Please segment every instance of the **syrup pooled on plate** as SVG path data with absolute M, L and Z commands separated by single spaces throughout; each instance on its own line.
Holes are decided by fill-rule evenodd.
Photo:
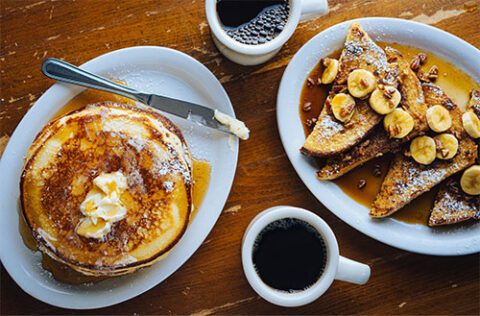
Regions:
M 423 68 L 427 71 L 434 65 L 439 68 L 439 75 L 435 83 L 442 87 L 447 95 L 460 107 L 464 109 L 469 99 L 470 91 L 474 88 L 478 88 L 479 84 L 465 73 L 450 63 L 428 52 L 408 46 L 395 43 L 384 43 L 380 42 L 379 45 L 384 48 L 389 46 L 401 51 L 406 60 L 410 60 L 416 55 L 424 51 L 428 56 L 427 61 Z M 388 171 L 391 155 L 386 155 L 372 160 L 357 168 L 334 181 L 347 195 L 357 202 L 369 208 L 380 188 L 382 181 Z M 300 99 L 299 111 L 306 137 L 310 133 L 327 97 L 331 85 L 316 85 L 323 71 L 323 66 L 319 62 L 312 70 L 304 83 Z M 424 194 L 398 212 L 394 213 L 391 217 L 406 223 L 427 225 L 431 207 L 437 190 L 436 188 Z M 327 57 L 339 59 L 341 51 L 337 51 Z

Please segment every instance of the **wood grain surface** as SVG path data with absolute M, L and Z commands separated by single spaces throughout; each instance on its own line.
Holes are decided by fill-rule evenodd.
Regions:
M 479 256 L 435 257 L 413 254 L 384 245 L 356 231 L 329 212 L 303 185 L 288 160 L 281 144 L 275 119 L 276 94 L 282 74 L 291 57 L 306 41 L 325 28 L 349 19 L 368 16 L 389 16 L 410 19 L 433 25 L 452 33 L 480 48 L 480 24 L 479 1 L 445 0 L 378 0 L 331 0 L 329 15 L 299 25 L 294 35 L 274 59 L 261 66 L 243 67 L 226 60 L 214 46 L 206 20 L 203 0 L 119 0 L 36 1 L 0 0 L 1 41 L 0 66 L 1 92 L 0 123 L 0 153 L 21 118 L 43 92 L 54 83 L 41 75 L 40 64 L 45 57 L 63 58 L 71 63 L 80 64 L 107 52 L 121 48 L 140 45 L 166 46 L 189 54 L 207 66 L 223 84 L 231 99 L 238 117 L 246 122 L 252 132 L 251 140 L 241 143 L 239 162 L 234 185 L 224 211 L 208 238 L 188 262 L 164 282 L 138 297 L 112 307 L 91 311 L 73 311 L 56 308 L 40 302 L 23 292 L 1 267 L 1 314 L 67 314 L 74 313 L 115 314 L 420 314 L 480 314 Z M 313 211 L 325 219 L 335 232 L 343 255 L 371 265 L 372 279 L 363 287 L 336 281 L 323 297 L 310 305 L 294 309 L 281 308 L 270 304 L 258 297 L 248 284 L 243 274 L 240 258 L 240 245 L 245 228 L 255 215 L 266 208 L 279 204 L 299 206 Z

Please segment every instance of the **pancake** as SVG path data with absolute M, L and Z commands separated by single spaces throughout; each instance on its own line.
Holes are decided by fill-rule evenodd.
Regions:
M 141 267 L 150 265 L 164 257 L 174 247 L 186 229 L 192 209 L 192 173 L 190 152 L 181 131 L 168 119 L 154 112 L 115 103 L 98 103 L 73 112 L 48 124 L 39 134 L 28 151 L 21 180 L 21 200 L 24 216 L 41 251 L 58 261 L 83 274 L 95 276 L 112 276 L 130 273 Z

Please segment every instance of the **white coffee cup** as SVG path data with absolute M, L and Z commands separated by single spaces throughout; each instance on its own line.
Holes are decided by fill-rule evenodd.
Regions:
M 218 0 L 206 0 L 206 14 L 208 23 L 210 27 L 214 43 L 222 54 L 232 61 L 242 65 L 257 65 L 265 62 L 275 55 L 292 35 L 300 21 L 310 19 L 325 14 L 328 10 L 328 0 L 289 0 L 290 11 L 288 19 L 282 32 L 277 36 L 271 40 L 263 44 L 251 45 L 244 44 L 237 41 L 230 37 L 222 27 L 218 15 L 216 7 Z
M 252 221 L 246 230 L 243 240 L 242 249 L 242 261 L 244 272 L 248 281 L 254 290 L 262 297 L 266 300 L 274 304 L 287 307 L 301 306 L 312 302 L 320 297 L 330 287 L 334 280 L 344 281 L 356 284 L 365 284 L 368 280 L 370 276 L 370 267 L 366 265 L 341 256 L 339 254 L 339 250 L 337 241 L 333 232 L 327 224 L 320 217 L 313 213 L 304 209 L 288 206 L 277 206 L 266 210 L 257 215 Z M 304 290 L 292 292 L 283 291 L 272 288 L 263 282 L 256 271 L 253 261 L 253 249 L 255 241 L 261 231 L 269 224 L 273 222 L 285 218 L 295 218 L 306 222 L 313 226 L 324 240 L 326 246 L 327 260 L 324 270 L 319 279 L 311 286 Z

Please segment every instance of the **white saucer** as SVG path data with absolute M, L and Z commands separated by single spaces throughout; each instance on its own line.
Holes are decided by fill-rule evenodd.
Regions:
M 202 205 L 185 234 L 166 259 L 131 275 L 86 285 L 69 285 L 58 282 L 40 266 L 41 255 L 26 248 L 19 233 L 19 214 L 17 205 L 19 197 L 19 182 L 24 157 L 29 146 L 36 135 L 60 108 L 84 89 L 64 84 L 56 84 L 47 90 L 25 116 L 13 134 L 0 162 L 0 230 L 2 234 L 0 241 L 0 259 L 10 275 L 22 289 L 37 299 L 59 307 L 78 309 L 92 309 L 116 304 L 134 297 L 150 289 L 164 280 L 174 272 L 197 250 L 209 233 L 220 215 L 230 191 L 236 169 L 238 154 L 238 139 L 230 140 L 226 134 L 202 127 L 172 116 L 168 116 L 182 129 L 194 157 L 208 160 L 212 167 L 210 184 Z M 157 47 L 133 47 L 115 51 L 98 57 L 82 65 L 84 69 L 105 76 L 123 80 L 130 86 L 149 92 L 166 95 L 216 108 L 230 115 L 234 115 L 232 105 L 223 87 L 210 71 L 199 62 L 187 55 L 172 49 Z
M 373 39 L 379 41 L 405 44 L 432 52 L 455 64 L 480 83 L 480 51 L 461 39 L 441 30 L 424 24 L 400 19 L 386 18 L 363 18 L 338 24 L 318 34 L 305 44 L 294 56 L 283 75 L 277 98 L 277 118 L 279 130 L 283 145 L 290 160 L 301 179 L 313 194 L 331 211 L 342 220 L 363 233 L 382 242 L 395 247 L 414 252 L 433 255 L 462 255 L 480 252 L 480 222 L 468 226 L 448 227 L 435 229 L 420 225 L 403 223 L 390 218 L 382 220 L 373 220 L 369 217 L 367 208 L 353 200 L 332 182 L 317 180 L 315 173 L 317 167 L 298 151 L 306 140 L 298 111 L 302 86 L 309 73 L 321 58 L 329 55 L 342 47 L 350 24 L 354 21 L 360 23 Z

